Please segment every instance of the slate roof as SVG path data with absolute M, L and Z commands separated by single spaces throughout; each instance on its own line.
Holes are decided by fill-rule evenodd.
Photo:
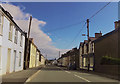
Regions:
M 95 43 L 104 39 L 105 38 L 106 38 L 111 35 L 119 31 L 120 31 L 120 27 L 104 35 L 93 41 L 94 43 L 95 41 Z
M 21 31 L 23 30 L 21 29 L 20 28 L 15 22 L 13 19 L 12 15 L 7 11 L 5 10 L 4 9 L 0 4 L 0 8 L 6 15 L 14 24 L 15 25 L 17 30 L 23 34 L 25 37 L 25 32 Z

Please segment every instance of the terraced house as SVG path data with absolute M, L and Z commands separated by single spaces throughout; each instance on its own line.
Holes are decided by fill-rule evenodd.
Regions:
M 101 73 L 103 73 L 109 75 L 114 76 L 118 79 L 120 79 L 120 20 L 118 21 L 116 21 L 115 24 L 115 29 L 112 31 L 106 34 L 99 38 L 94 41 L 95 47 L 95 71 Z
M 13 71 L 18 71 L 23 69 L 23 66 L 24 52 L 25 38 L 25 34 L 15 22 L 13 19 L 13 18 L 10 13 L 3 9 L 4 8 L 0 6 L 0 58 L 1 70 L 2 70 L 0 74 L 2 75 L 8 73 L 15 72 Z
M 96 64 L 94 63 L 95 62 L 95 59 L 94 59 L 95 55 L 94 55 L 94 52 L 95 52 L 95 45 L 94 45 L 94 40 L 98 39 L 100 37 L 102 36 L 102 33 L 101 32 L 100 33 L 95 33 L 95 37 L 89 37 L 89 41 L 88 40 L 84 40 L 84 42 L 80 42 L 80 46 L 79 46 L 79 58 L 80 58 L 80 61 L 79 61 L 80 64 L 79 65 L 80 66 L 80 69 L 88 69 L 88 61 L 90 65 L 90 70 L 94 70 L 94 64 Z M 90 59 L 88 60 L 88 59 Z M 90 61 L 89 61 L 90 60 Z
M 41 65 L 41 63 L 43 60 L 42 59 L 42 55 L 40 51 L 35 44 L 32 37 L 31 39 L 30 37 L 29 41 L 29 45 L 28 45 L 27 44 L 28 40 L 27 35 L 27 33 L 25 33 L 25 47 L 24 60 L 24 69 L 36 67 Z M 27 55 L 27 46 L 28 46 L 28 56 Z M 27 59 L 27 60 L 26 61 L 26 59 Z M 27 65 L 26 66 L 26 64 L 27 64 Z

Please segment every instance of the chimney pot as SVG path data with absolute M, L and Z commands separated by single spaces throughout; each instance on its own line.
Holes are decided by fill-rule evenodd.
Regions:
M 31 42 L 34 43 L 33 38 L 30 38 Z
M 102 36 L 101 30 L 100 33 L 95 33 L 95 38 L 98 38 Z
M 118 22 L 116 21 L 114 22 L 115 26 L 115 30 L 118 26 Z
M 119 21 L 115 21 L 114 24 L 115 24 L 115 28 L 116 30 L 119 26 L 120 28 L 120 19 Z

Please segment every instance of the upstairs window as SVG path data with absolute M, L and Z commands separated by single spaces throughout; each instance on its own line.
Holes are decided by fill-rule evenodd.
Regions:
M 14 42 L 14 43 L 18 44 L 17 43 L 18 32 L 16 28 L 15 31 Z
M 0 14 L 0 35 L 2 35 L 3 31 L 3 17 L 1 13 Z
M 23 37 L 22 39 L 22 35 L 21 33 L 20 40 L 20 45 L 22 48 L 22 43 Z
M 0 69 L 1 67 L 1 55 L 2 57 L 1 49 L 1 45 L 0 48 Z
M 9 33 L 9 38 L 8 36 L 9 40 L 13 41 L 12 40 L 12 36 L 13 26 L 10 22 Z

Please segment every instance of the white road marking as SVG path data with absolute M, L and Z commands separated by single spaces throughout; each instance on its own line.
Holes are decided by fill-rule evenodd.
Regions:
M 41 70 L 38 70 L 36 73 L 31 76 L 25 81 L 26 83 L 31 81 Z
M 88 80 L 75 74 L 73 75 L 79 78 L 88 82 L 92 82 Z
M 64 71 L 70 74 L 72 72 L 66 71 Z
M 76 72 L 74 73 L 85 75 L 90 75 L 92 74 L 84 73 L 80 73 Z

